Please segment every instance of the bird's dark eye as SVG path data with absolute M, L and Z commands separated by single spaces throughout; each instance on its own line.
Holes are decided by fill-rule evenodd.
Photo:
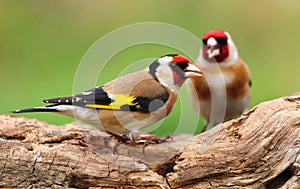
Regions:
M 205 45 L 207 45 L 207 40 L 204 40 L 203 38 L 202 43 Z
M 219 45 L 222 46 L 227 44 L 227 37 L 223 37 L 225 38 L 220 38 L 216 39 Z
M 184 70 L 187 66 L 187 64 L 183 62 L 176 63 L 176 65 L 182 70 Z

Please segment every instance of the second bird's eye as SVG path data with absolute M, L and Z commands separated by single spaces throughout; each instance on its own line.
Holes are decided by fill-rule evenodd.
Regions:
M 221 46 L 227 44 L 227 37 L 223 37 L 225 38 L 221 38 L 217 39 L 218 44 Z

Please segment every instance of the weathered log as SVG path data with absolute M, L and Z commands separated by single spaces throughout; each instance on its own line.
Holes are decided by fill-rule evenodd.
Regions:
M 206 132 L 193 137 L 187 134 L 173 136 L 173 141 L 166 142 L 161 144 L 149 144 L 144 155 L 142 151 L 142 145 L 122 144 L 118 147 L 118 154 L 113 154 L 111 149 L 115 145 L 115 141 L 109 135 L 87 126 L 82 126 L 74 123 L 59 127 L 51 126 L 46 123 L 31 119 L 6 115 L 0 115 L 0 187 L 41 188 L 49 187 L 80 188 L 100 187 L 105 188 L 251 188 L 300 188 L 300 95 L 293 95 L 259 104 L 247 113 L 236 119 L 217 126 Z

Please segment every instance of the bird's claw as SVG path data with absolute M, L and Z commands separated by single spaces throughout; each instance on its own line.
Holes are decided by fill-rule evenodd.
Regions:
M 107 133 L 111 135 L 111 137 L 116 139 L 116 142 L 112 149 L 113 153 L 114 154 L 118 154 L 118 149 L 117 149 L 120 144 L 123 143 L 132 143 L 132 142 L 128 136 L 126 135 L 119 135 L 114 133 L 108 132 Z
M 173 140 L 173 139 L 171 135 L 167 135 L 167 136 L 161 138 L 156 136 L 150 135 L 148 135 L 140 136 L 140 141 L 134 142 L 136 141 L 131 140 L 131 139 L 129 136 L 125 135 L 121 135 L 113 133 L 107 132 L 109 134 L 114 138 L 116 139 L 116 144 L 112 147 L 113 154 L 118 154 L 118 147 L 121 143 L 126 144 L 141 144 L 142 142 L 142 151 L 144 155 L 145 153 L 145 147 L 149 145 L 150 144 L 158 144 L 166 142 L 170 139 L 172 142 Z

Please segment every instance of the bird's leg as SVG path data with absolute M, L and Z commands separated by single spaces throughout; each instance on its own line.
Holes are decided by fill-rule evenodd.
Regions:
M 140 140 L 144 140 L 149 144 L 157 144 L 165 142 L 169 139 L 171 139 L 172 142 L 173 140 L 173 139 L 171 135 L 166 135 L 166 136 L 161 138 L 156 136 L 150 135 L 143 135 L 145 136 L 140 136 Z
M 113 154 L 117 154 L 118 152 L 117 147 L 118 149 L 118 146 L 122 143 L 127 143 L 132 140 L 126 135 L 120 135 L 110 132 L 106 132 L 109 134 L 114 138 L 116 139 L 116 143 L 113 147 L 112 149 L 113 153 Z
M 220 123 L 221 122 L 209 121 L 205 120 L 205 125 L 204 126 L 200 132 L 201 133 L 205 132 L 210 129 L 214 127 Z
M 120 144 L 121 144 L 118 140 L 114 146 L 113 146 L 112 150 L 113 154 L 118 154 L 118 149 L 117 149 Z
M 118 146 L 122 143 L 132 144 L 136 144 L 136 140 L 139 144 L 140 143 L 143 141 L 145 141 L 141 144 L 143 144 L 143 148 L 142 149 L 144 155 L 145 153 L 145 147 L 150 144 L 157 144 L 165 142 L 169 139 L 172 141 L 173 141 L 173 139 L 170 134 L 162 138 L 159 138 L 159 137 L 147 134 L 148 135 L 141 135 L 137 132 L 130 132 L 127 137 L 127 135 L 121 135 L 109 132 L 106 132 L 109 134 L 114 138 L 116 139 L 116 144 L 113 146 L 112 151 L 113 149 L 113 154 L 117 154 L 118 152 Z
M 131 142 L 131 143 L 135 143 L 135 141 L 141 140 L 141 137 L 139 133 L 134 131 L 130 132 L 129 132 L 128 136 Z
M 108 147 L 109 142 L 112 138 L 114 136 L 109 135 L 111 136 L 105 137 L 103 139 L 105 148 L 106 147 Z
M 205 123 L 201 131 L 199 132 L 202 133 L 206 131 L 208 126 L 210 122 L 207 120 L 205 120 Z
M 127 135 L 121 135 L 110 132 L 106 132 L 109 134 L 118 141 L 121 142 L 126 143 L 131 140 L 130 139 Z

